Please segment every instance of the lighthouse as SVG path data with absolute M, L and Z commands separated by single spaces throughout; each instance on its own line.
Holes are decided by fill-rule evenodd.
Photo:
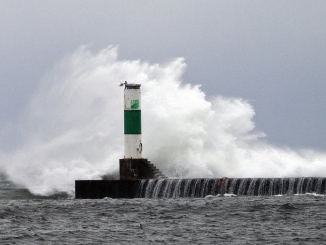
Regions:
M 146 159 L 142 157 L 143 146 L 142 141 L 141 110 L 141 84 L 130 84 L 126 82 L 121 84 L 122 87 L 124 84 L 124 158 L 119 160 L 120 180 L 144 179 L 155 178 L 166 178 L 151 162 Z
M 147 159 L 142 158 L 142 151 L 143 147 L 141 137 L 142 130 L 141 123 L 141 93 L 140 84 L 130 84 L 126 81 L 119 86 L 124 86 L 124 158 L 119 160 L 120 180 L 141 179 L 148 175 L 147 171 L 149 163 Z
M 142 159 L 142 147 L 143 149 L 141 138 L 141 95 L 140 84 L 129 84 L 125 81 L 124 98 L 124 159 Z
M 124 87 L 124 155 L 122 159 L 119 159 L 119 180 L 113 180 L 107 179 L 104 175 L 102 180 L 75 180 L 75 198 L 102 198 L 106 197 L 119 198 L 134 198 L 139 196 L 140 179 L 151 179 L 166 178 L 165 176 L 156 166 L 146 159 L 142 157 L 143 144 L 142 143 L 141 110 L 141 95 L 140 84 L 129 84 L 126 82 L 119 84 Z

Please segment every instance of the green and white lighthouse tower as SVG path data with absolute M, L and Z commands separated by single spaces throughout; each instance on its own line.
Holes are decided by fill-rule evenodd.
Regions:
M 119 164 L 120 180 L 144 179 L 161 178 L 166 178 L 151 162 L 146 159 L 142 157 L 142 153 L 143 147 L 142 142 L 141 111 L 141 95 L 140 84 L 129 84 L 127 82 L 119 84 L 121 86 L 125 85 L 124 94 L 124 158 L 119 160 Z M 128 188 L 126 186 L 122 188 Z
M 125 81 L 124 100 L 124 159 L 141 159 L 142 157 L 141 124 L 141 95 L 140 84 L 129 84 Z

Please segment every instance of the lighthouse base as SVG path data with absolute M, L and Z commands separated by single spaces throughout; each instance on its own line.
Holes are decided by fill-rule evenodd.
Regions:
M 75 180 L 75 198 L 86 198 L 95 199 L 107 197 L 112 198 L 137 198 L 139 195 L 139 186 L 142 180 L 159 179 L 167 179 L 151 162 L 146 159 L 140 158 L 142 159 L 120 159 L 120 180 L 109 180 L 105 179 L 101 180 Z
M 165 178 L 165 176 L 147 159 L 139 158 L 141 159 L 128 159 L 124 158 L 126 159 L 121 159 L 119 160 L 120 168 L 120 180 L 127 180 L 146 179 L 150 179 Z

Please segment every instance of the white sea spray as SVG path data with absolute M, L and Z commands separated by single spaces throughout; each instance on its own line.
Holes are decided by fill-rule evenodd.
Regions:
M 253 119 L 255 114 L 254 108 L 243 98 L 230 98 L 219 96 L 208 100 L 199 85 L 191 85 L 182 80 L 186 67 L 185 60 L 181 57 L 164 64 L 153 64 L 136 60 L 119 60 L 116 47 L 109 46 L 95 54 L 90 51 L 87 46 L 82 46 L 74 54 L 68 55 L 43 77 L 17 130 L 23 135 L 24 145 L 9 153 L 5 152 L 0 154 L 2 171 L 13 181 L 28 188 L 34 194 L 46 195 L 62 191 L 73 193 L 75 179 L 100 179 L 102 175 L 118 176 L 118 162 L 123 156 L 123 88 L 119 87 L 119 83 L 125 81 L 142 84 L 142 106 L 143 156 L 151 161 L 169 177 L 199 178 L 214 177 L 283 177 L 312 176 L 317 177 L 326 175 L 326 154 L 310 150 L 295 151 L 289 148 L 281 148 L 267 143 L 263 133 L 256 130 Z

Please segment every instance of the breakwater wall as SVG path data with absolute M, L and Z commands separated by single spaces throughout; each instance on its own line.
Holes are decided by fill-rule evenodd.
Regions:
M 208 195 L 213 195 L 226 194 L 263 196 L 270 195 L 289 195 L 311 193 L 322 194 L 326 194 L 326 178 L 306 177 L 300 178 L 231 178 L 209 179 L 155 179 L 133 180 L 75 180 L 75 197 L 85 199 L 90 198 L 94 199 L 107 197 L 114 198 L 196 198 L 204 197 Z

